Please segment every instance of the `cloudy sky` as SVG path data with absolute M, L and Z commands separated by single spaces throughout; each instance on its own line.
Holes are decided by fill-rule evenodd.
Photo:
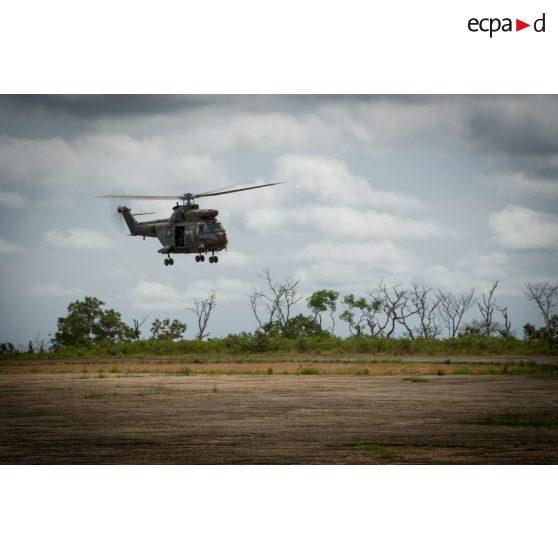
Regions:
M 21 343 L 53 333 L 69 302 L 86 295 L 95 296 L 121 312 L 125 319 L 175 317 L 189 324 L 187 338 L 195 334 L 193 315 L 187 308 L 214 289 L 218 304 L 209 329 L 214 336 L 257 327 L 247 300 L 264 267 L 276 278 L 300 277 L 302 295 L 324 287 L 347 293 L 364 294 L 382 278 L 389 283 L 405 283 L 415 280 L 456 293 L 474 287 L 480 294 L 499 278 L 498 303 L 509 305 L 513 327 L 518 333 L 525 322 L 541 323 L 535 310 L 523 299 L 523 282 L 558 279 L 558 96 L 209 96 L 0 96 L 0 340 Z M 228 185 L 278 180 L 286 183 L 273 188 L 212 198 L 201 206 L 216 208 L 229 237 L 229 248 L 216 265 L 194 263 L 192 256 L 177 255 L 173 267 L 164 267 L 157 239 L 128 238 L 113 222 L 114 203 L 94 197 L 106 193 L 169 195 L 200 192 Z M 156 219 L 168 216 L 172 203 L 133 202 L 132 210 L 157 211 Z

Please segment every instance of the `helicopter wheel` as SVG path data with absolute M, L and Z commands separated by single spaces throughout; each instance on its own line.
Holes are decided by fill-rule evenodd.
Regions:
M 219 261 L 217 256 L 213 256 L 213 261 L 214 263 L 218 263 L 218 261 Z
M 169 265 L 173 266 L 172 265 L 174 264 L 174 260 L 171 258 L 169 258 Z
M 200 261 L 203 262 L 205 261 L 205 259 L 204 255 L 200 255 Z
M 165 266 L 168 266 L 169 264 L 169 259 L 165 258 L 164 263 Z
M 209 258 L 209 263 L 214 263 L 214 258 L 215 257 L 211 256 Z
M 200 256 L 198 255 L 195 256 L 195 261 L 198 262 L 200 262 Z

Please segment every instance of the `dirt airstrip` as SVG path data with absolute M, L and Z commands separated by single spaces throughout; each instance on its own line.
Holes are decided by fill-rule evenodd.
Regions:
M 521 363 L 510 365 L 489 363 L 317 362 L 268 361 L 264 362 L 209 362 L 29 363 L 0 362 L 0 463 L 162 463 L 195 464 L 234 463 L 558 463 L 558 376 L 550 369 L 537 369 Z

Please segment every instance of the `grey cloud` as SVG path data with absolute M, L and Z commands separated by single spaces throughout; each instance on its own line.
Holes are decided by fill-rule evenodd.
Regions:
M 548 237 L 555 248 L 556 180 L 558 173 L 557 97 L 483 96 L 51 96 L 0 97 L 0 240 L 2 288 L 0 314 L 14 317 L 1 323 L 0 338 L 23 342 L 37 332 L 50 333 L 76 292 L 99 297 L 129 320 L 149 307 L 150 320 L 164 313 L 186 320 L 193 300 L 215 287 L 220 304 L 210 331 L 217 335 L 256 327 L 246 299 L 262 268 L 269 267 L 276 277 L 298 276 L 304 290 L 326 287 L 345 293 L 364 291 L 382 277 L 388 282 L 422 280 L 447 289 L 466 289 L 499 278 L 508 295 L 521 297 L 521 281 L 558 277 L 557 260 L 548 256 Z M 288 181 L 279 187 L 203 200 L 218 211 L 229 236 L 229 247 L 217 266 L 195 264 L 189 257 L 177 257 L 172 270 L 163 267 L 156 241 L 117 235 L 111 227 L 108 202 L 92 198 L 103 193 L 174 194 L 203 191 L 245 181 L 275 179 Z M 132 203 L 134 211 L 160 210 L 157 219 L 170 214 L 170 203 Z M 536 315 L 527 315 L 525 321 L 536 321 Z
M 8 95 L 0 96 L 0 100 L 3 104 L 16 110 L 27 111 L 39 109 L 49 112 L 68 114 L 84 118 L 95 118 L 109 116 L 120 116 L 127 115 L 142 116 L 198 108 L 218 101 L 218 99 L 207 96 L 169 95 L 133 95 L 124 94 L 120 95 Z
M 558 97 L 550 95 L 544 96 L 514 96 L 479 99 L 477 103 L 471 103 L 469 122 L 471 139 L 480 149 L 485 150 L 496 164 L 501 167 L 508 167 L 529 177 L 537 179 L 558 180 Z

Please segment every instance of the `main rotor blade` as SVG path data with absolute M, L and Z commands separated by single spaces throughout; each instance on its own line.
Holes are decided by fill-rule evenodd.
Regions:
M 272 186 L 284 183 L 285 182 L 279 182 L 275 183 L 272 183 L 260 185 L 241 188 L 233 189 L 228 190 L 219 192 L 217 191 L 212 191 L 200 194 L 196 194 L 191 197 L 196 198 L 222 195 L 230 193 L 234 193 L 249 190 L 255 189 Z
M 182 199 L 184 196 L 154 196 L 144 195 L 136 196 L 138 195 L 115 194 L 107 195 L 95 196 L 98 198 L 114 199 L 129 200 L 171 200 Z

